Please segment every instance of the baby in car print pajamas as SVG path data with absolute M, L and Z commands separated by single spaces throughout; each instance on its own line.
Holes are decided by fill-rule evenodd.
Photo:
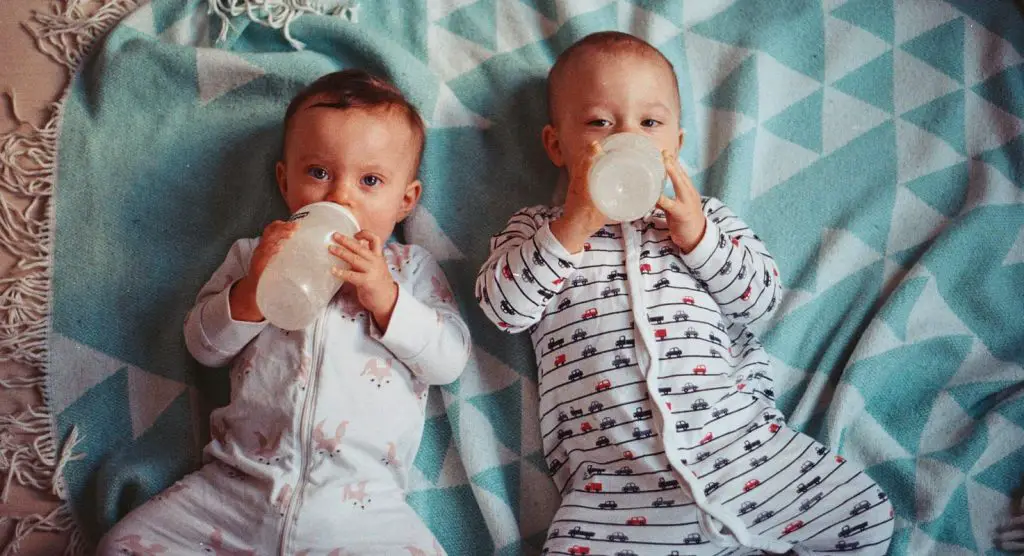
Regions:
M 669 237 L 664 212 L 657 208 L 638 221 L 606 225 L 590 238 L 583 251 L 572 255 L 554 236 L 549 224 L 561 216 L 561 208 L 534 207 L 518 212 L 492 241 L 492 253 L 477 279 L 477 297 L 487 316 L 508 333 L 530 329 L 539 373 L 541 434 L 551 476 L 562 493 L 562 504 L 551 525 L 545 551 L 549 554 L 608 554 L 627 555 L 783 553 L 791 549 L 801 554 L 855 551 L 860 554 L 884 553 L 893 529 L 891 506 L 884 493 L 865 472 L 809 437 L 788 427 L 774 404 L 773 381 L 767 355 L 751 328 L 775 309 L 780 286 L 776 264 L 756 235 L 718 199 L 702 198 L 707 230 L 694 250 L 684 255 Z
M 228 286 L 244 275 L 256 240 L 237 240 L 224 262 L 204 287 L 186 322 L 186 343 L 196 359 L 209 366 L 221 366 L 231 361 L 231 403 L 211 414 L 211 440 L 204 452 L 209 463 L 131 513 L 105 537 L 98 554 L 257 556 L 276 554 L 307 556 L 445 554 L 432 535 L 405 501 L 409 472 L 421 439 L 428 385 L 449 383 L 458 377 L 468 356 L 469 333 L 460 317 L 440 267 L 423 248 L 392 243 L 383 251 L 401 291 L 387 334 L 382 334 L 351 294 L 339 294 L 311 328 L 290 333 L 264 323 L 233 322 L 228 313 Z

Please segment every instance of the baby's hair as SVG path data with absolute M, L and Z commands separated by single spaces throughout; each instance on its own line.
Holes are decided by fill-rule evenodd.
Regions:
M 617 52 L 627 52 L 643 56 L 649 56 L 664 62 L 671 72 L 676 89 L 677 98 L 679 96 L 678 85 L 678 79 L 673 65 L 661 51 L 642 39 L 631 34 L 615 31 L 602 31 L 587 35 L 573 44 L 561 53 L 548 73 L 547 86 L 547 95 L 549 118 L 554 123 L 552 106 L 553 94 L 556 81 L 561 79 L 567 65 L 576 57 L 591 49 L 602 53 Z
M 398 88 L 387 80 L 360 69 L 348 69 L 324 75 L 300 91 L 291 101 L 286 111 L 284 122 L 285 143 L 286 142 L 290 121 L 298 110 L 311 98 L 322 97 L 321 101 L 310 105 L 310 107 L 329 107 L 343 110 L 354 108 L 375 108 L 380 107 L 400 110 L 405 116 L 410 126 L 419 139 L 416 166 L 418 170 L 425 143 L 425 125 L 417 109 L 409 102 Z

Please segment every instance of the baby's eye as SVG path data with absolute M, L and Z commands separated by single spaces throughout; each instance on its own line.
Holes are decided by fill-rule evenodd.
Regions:
M 329 176 L 327 170 L 321 167 L 317 166 L 313 166 L 307 170 L 307 174 L 317 180 L 326 180 Z
M 366 186 L 373 187 L 380 185 L 382 182 L 380 178 L 374 175 L 366 175 L 361 178 L 361 183 Z
M 612 124 L 611 122 L 605 119 L 596 119 L 588 122 L 587 125 L 594 127 L 606 127 Z
M 650 128 L 658 126 L 662 122 L 652 119 L 648 118 L 641 121 L 641 126 L 644 127 Z

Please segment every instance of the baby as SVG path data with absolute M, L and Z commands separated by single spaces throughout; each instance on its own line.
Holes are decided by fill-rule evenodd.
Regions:
M 207 464 L 123 519 L 102 541 L 98 554 L 337 555 L 444 554 L 434 537 L 404 500 L 409 471 L 421 440 L 428 385 L 454 382 L 465 366 L 471 341 L 440 267 L 422 247 L 383 242 L 414 207 L 422 190 L 416 177 L 426 132 L 417 111 L 392 84 L 359 70 L 348 70 L 323 76 L 297 95 L 286 110 L 284 154 L 275 171 L 280 192 L 291 212 L 312 202 L 329 201 L 350 209 L 363 229 L 353 239 L 336 234 L 330 252 L 351 267 L 336 272 L 346 285 L 306 331 L 287 332 L 266 323 L 255 302 L 255 288 L 266 265 L 297 226 L 280 220 L 267 226 L 261 238 L 236 240 L 222 265 L 201 290 L 184 326 L 187 348 L 200 363 L 213 367 L 231 364 L 231 403 L 211 414 L 211 441 L 205 449 Z
M 768 356 L 751 330 L 776 308 L 779 283 L 776 265 L 757 236 L 719 200 L 700 197 L 677 159 L 682 143 L 678 81 L 670 62 L 656 49 L 632 35 L 604 31 L 582 39 L 559 56 L 548 77 L 550 124 L 543 129 L 543 143 L 553 164 L 568 170 L 569 187 L 563 208 L 529 207 L 512 216 L 505 230 L 492 238 L 492 253 L 477 279 L 477 299 L 488 317 L 507 332 L 530 330 L 538 364 L 541 432 L 551 475 L 563 496 L 544 550 L 553 554 L 622 554 L 626 555 L 783 553 L 816 554 L 857 548 L 859 554 L 885 554 L 893 529 L 892 509 L 885 494 L 865 472 L 807 436 L 787 427 L 774 402 Z M 660 197 L 659 207 L 635 222 L 611 223 L 593 206 L 586 182 L 601 139 L 616 132 L 642 133 L 659 146 L 676 198 Z

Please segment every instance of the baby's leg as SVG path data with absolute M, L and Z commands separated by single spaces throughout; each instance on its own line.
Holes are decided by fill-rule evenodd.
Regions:
M 265 553 L 260 547 L 277 547 L 280 541 L 277 519 L 268 509 L 266 497 L 256 485 L 247 484 L 247 478 L 220 463 L 213 463 L 188 476 L 129 514 L 104 536 L 97 551 L 98 556 L 124 555 L 139 556 L 165 556 L 205 554 L 215 555 L 252 556 Z
M 768 460 L 749 471 L 743 479 L 744 492 L 725 504 L 742 514 L 750 532 L 790 542 L 797 554 L 816 554 L 852 550 L 861 555 L 885 555 L 893 532 L 893 516 L 892 507 L 885 493 L 860 467 L 852 464 L 807 436 L 776 422 L 780 427 L 771 440 L 751 451 L 751 458 L 768 455 Z
M 596 499 L 582 504 L 575 500 L 563 504 L 553 519 L 542 554 L 549 555 L 677 554 L 691 556 L 713 556 L 728 553 L 731 549 L 711 544 L 698 522 L 698 510 L 689 496 L 683 490 L 675 489 L 661 493 L 642 490 L 636 493 L 604 492 L 594 495 Z M 758 551 L 745 548 L 735 552 L 736 556 L 760 553 Z M 615 506 L 593 507 L 587 503 L 598 504 L 598 499 Z
M 296 555 L 363 556 L 445 556 L 446 553 L 415 511 L 405 502 L 403 493 L 396 489 L 380 490 L 362 485 L 349 487 L 359 493 L 358 498 L 342 495 L 332 496 L 329 490 L 317 492 L 310 489 L 303 511 L 299 513 L 289 545 Z

